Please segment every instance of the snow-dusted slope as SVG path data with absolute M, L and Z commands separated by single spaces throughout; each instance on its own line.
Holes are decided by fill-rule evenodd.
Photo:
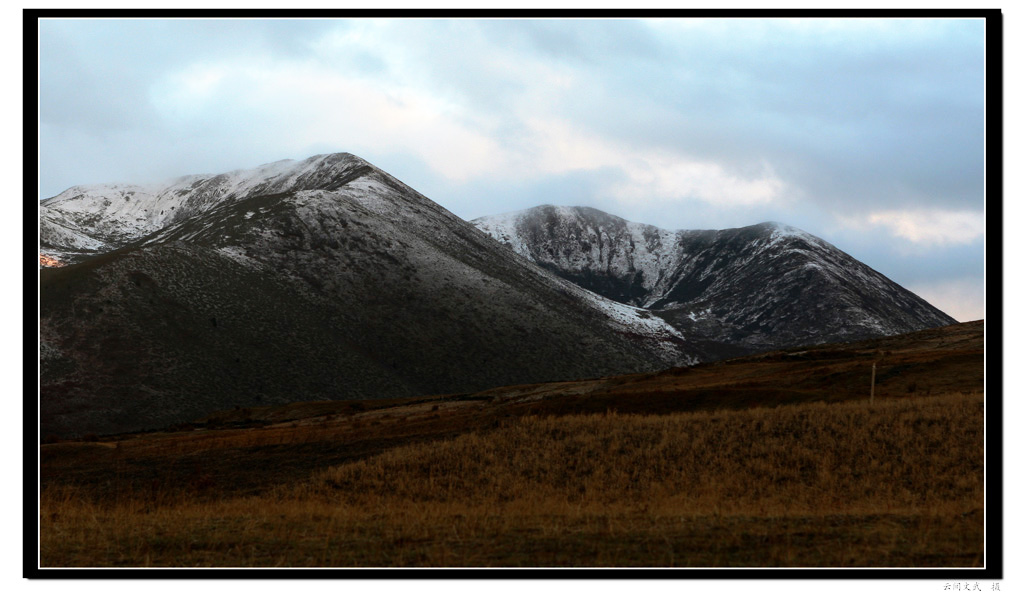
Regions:
M 559 207 L 547 205 L 529 210 L 476 219 L 472 223 L 519 254 L 576 282 L 620 302 L 647 307 L 651 296 L 664 285 L 667 274 L 678 266 L 678 256 L 673 249 L 678 233 L 628 221 L 591 208 L 581 207 Z
M 84 255 L 92 254 L 102 249 L 105 244 L 102 240 L 90 236 L 80 229 L 73 221 L 69 221 L 63 214 L 40 206 L 38 215 L 39 221 L 40 250 L 64 262 L 77 259 Z
M 760 349 L 897 334 L 956 322 L 924 301 L 822 239 L 796 228 L 773 222 L 726 230 L 670 231 L 628 221 L 591 208 L 542 206 L 524 211 L 477 219 L 472 223 L 524 257 L 569 280 L 615 300 L 652 309 L 694 340 L 698 337 Z
M 819 238 L 785 225 L 770 223 L 729 230 L 669 231 L 630 222 L 592 209 L 546 207 L 467 223 L 386 173 L 351 154 L 331 154 L 212 176 L 187 176 L 156 186 L 118 185 L 75 187 L 39 205 L 40 251 L 71 265 L 40 271 L 41 380 L 43 431 L 70 434 L 123 431 L 181 422 L 217 409 L 265 403 L 467 392 L 496 386 L 654 370 L 758 349 L 892 334 L 953 322 L 933 307 Z
M 325 154 L 299 161 L 284 160 L 245 170 L 239 170 L 217 175 L 199 175 L 185 176 L 160 184 L 145 186 L 126 184 L 104 184 L 73 187 L 40 203 L 41 248 L 59 253 L 92 253 L 113 250 L 151 233 L 204 212 L 218 205 L 251 196 L 335 187 L 345 184 L 346 177 L 357 176 L 359 171 L 372 167 L 367 162 L 349 154 Z M 88 244 L 44 227 L 44 222 L 60 222 L 64 227 L 91 240 Z
M 100 258 L 83 258 L 74 266 L 41 271 L 41 329 L 47 348 L 42 368 L 42 412 L 46 431 L 61 434 L 153 427 L 189 419 L 219 408 L 263 403 L 465 392 L 497 386 L 653 370 L 694 362 L 700 352 L 666 321 L 587 291 L 527 261 L 390 175 L 351 155 L 339 154 L 229 175 L 181 179 L 173 191 L 134 191 L 124 206 L 98 192 L 66 192 L 46 205 L 48 220 L 84 224 L 75 243 L 101 236 L 107 244 L 94 250 L 121 249 Z M 162 219 L 148 219 L 156 205 L 164 206 Z

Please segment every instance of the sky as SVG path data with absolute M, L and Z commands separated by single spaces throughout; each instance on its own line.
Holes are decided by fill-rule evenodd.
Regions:
M 631 220 L 670 229 L 720 229 L 778 220 L 827 240 L 963 322 L 984 317 L 985 223 L 984 21 L 948 19 L 638 19 L 142 20 L 40 20 L 39 35 L 39 199 L 50 197 L 76 184 L 158 181 L 186 174 L 215 173 L 343 150 L 365 158 L 464 219 L 550 204 L 591 206 Z

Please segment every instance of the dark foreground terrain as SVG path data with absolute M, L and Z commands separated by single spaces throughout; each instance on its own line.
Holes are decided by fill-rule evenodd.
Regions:
M 655 373 L 492 389 L 478 393 L 389 400 L 302 403 L 222 411 L 163 431 L 49 443 L 41 445 L 41 566 L 404 566 L 967 567 L 984 565 L 984 325 L 980 321 L 879 340 L 788 350 Z M 877 366 L 875 398 L 869 399 L 872 363 Z

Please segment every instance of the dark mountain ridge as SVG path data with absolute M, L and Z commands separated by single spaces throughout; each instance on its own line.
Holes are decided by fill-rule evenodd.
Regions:
M 543 206 L 523 211 L 473 220 L 475 225 L 520 254 L 557 275 L 612 299 L 650 309 L 695 341 L 699 338 L 756 351 L 797 345 L 847 341 L 898 334 L 956 323 L 952 318 L 874 270 L 821 239 L 791 226 L 770 222 L 735 229 L 671 231 L 629 221 L 591 208 Z
M 627 221 L 594 209 L 545 206 L 467 223 L 393 177 L 354 155 L 342 153 L 281 162 L 219 175 L 182 177 L 159 186 L 95 185 L 70 189 L 40 204 L 40 257 L 71 265 L 40 270 L 41 415 L 43 432 L 67 435 L 155 428 L 187 420 L 215 409 L 315 400 L 364 399 L 477 391 L 503 385 L 588 378 L 661 369 L 783 347 L 879 337 L 949 324 L 954 320 L 825 241 L 789 226 L 771 223 L 726 230 L 672 231 Z
M 602 376 L 696 362 L 699 351 L 664 321 L 583 290 L 522 259 L 470 225 L 387 174 L 353 155 L 341 154 L 275 165 L 271 173 L 256 171 L 175 183 L 172 189 L 126 195 L 123 187 L 97 187 L 66 193 L 45 202 L 40 210 L 61 214 L 73 234 L 42 238 L 76 264 L 40 271 L 41 430 L 43 434 L 76 435 L 162 427 L 218 409 L 309 400 L 359 399 L 474 391 L 500 385 Z M 102 239 L 97 248 L 59 242 L 68 239 Z

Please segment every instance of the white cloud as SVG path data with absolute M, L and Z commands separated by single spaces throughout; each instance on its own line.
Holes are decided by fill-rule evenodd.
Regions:
M 527 116 L 522 120 L 527 132 L 521 142 L 519 159 L 525 162 L 522 167 L 548 174 L 558 174 L 582 170 L 594 170 L 610 166 L 622 166 L 628 154 L 620 149 L 615 148 L 601 138 L 573 126 L 564 120 L 550 117 Z
M 224 64 L 193 64 L 186 68 L 172 73 L 162 78 L 150 88 L 149 99 L 158 112 L 170 117 L 179 118 L 190 118 L 202 114 L 202 110 L 207 107 L 209 101 L 214 98 L 219 89 L 219 85 L 228 73 Z
M 962 210 L 914 209 L 912 210 L 890 210 L 873 212 L 866 216 L 865 220 L 868 225 L 888 228 L 893 235 L 921 245 L 949 245 L 968 244 L 985 235 L 985 218 L 983 212 Z
M 522 123 L 521 134 L 503 137 L 492 132 L 500 124 L 488 120 L 486 114 L 474 113 L 457 101 L 403 78 L 383 80 L 376 75 L 335 68 L 325 60 L 235 61 L 191 65 L 162 77 L 150 90 L 150 100 L 169 128 L 193 127 L 200 136 L 206 127 L 216 128 L 221 138 L 234 135 L 238 143 L 263 143 L 298 156 L 309 147 L 327 145 L 354 152 L 403 153 L 415 155 L 434 171 L 455 184 L 482 178 L 517 176 L 524 172 L 552 174 L 610 169 L 620 172 L 624 180 L 605 188 L 606 198 L 626 204 L 671 204 L 695 200 L 723 207 L 762 205 L 778 200 L 783 185 L 766 163 L 753 177 L 736 174 L 719 164 L 644 146 L 629 147 L 537 109 L 541 98 L 534 98 L 512 118 Z M 554 71 L 546 73 L 547 88 L 561 89 L 570 84 Z
M 979 280 L 972 278 L 961 278 L 908 285 L 908 289 L 949 315 L 961 322 L 973 321 L 984 318 L 985 314 L 984 285 Z
M 623 176 L 622 182 L 605 187 L 605 198 L 625 204 L 676 204 L 695 200 L 726 208 L 768 204 L 780 199 L 784 185 L 766 162 L 754 173 L 739 174 L 722 164 L 640 144 L 633 146 L 602 136 L 566 112 L 583 92 L 599 92 L 601 86 L 566 64 L 490 42 L 482 29 L 455 25 L 435 30 L 409 23 L 368 20 L 324 36 L 311 44 L 318 58 L 311 64 L 274 69 L 264 89 L 273 95 L 284 89 L 303 89 L 302 98 L 286 94 L 280 101 L 290 105 L 344 97 L 346 111 L 357 109 L 364 114 L 358 123 L 342 114 L 333 114 L 330 105 L 312 105 L 302 111 L 327 113 L 304 136 L 313 137 L 333 129 L 346 132 L 378 152 L 400 148 L 415 155 L 448 180 L 458 183 L 484 178 L 506 178 L 615 170 Z M 515 108 L 505 109 L 486 100 L 491 97 L 486 85 L 471 90 L 457 85 L 439 85 L 438 74 L 413 45 L 394 41 L 414 39 L 437 44 L 437 54 L 512 94 Z M 360 52 L 373 56 L 378 66 L 363 73 L 338 67 Z M 262 97 L 263 105 L 279 102 L 272 97 Z M 459 68 L 444 72 L 460 78 Z M 472 47 L 470 54 L 459 49 Z
M 607 197 L 627 204 L 646 203 L 670 204 L 689 201 L 699 201 L 722 207 L 739 207 L 772 203 L 781 200 L 785 184 L 775 174 L 770 165 L 765 162 L 754 176 L 742 176 L 715 162 L 696 159 L 662 150 L 642 147 L 628 147 L 572 126 L 566 120 L 534 117 L 525 120 L 530 134 L 520 157 L 528 162 L 527 167 L 539 172 L 559 174 L 567 172 L 616 168 L 624 174 L 625 180 L 606 188 Z
M 721 207 L 743 207 L 773 203 L 781 199 L 784 182 L 775 176 L 770 166 L 765 164 L 758 176 L 746 178 L 729 172 L 722 166 L 713 162 L 674 158 L 666 155 L 647 155 L 631 162 L 626 168 L 630 181 L 614 186 L 610 191 L 617 197 L 627 202 L 646 201 L 660 201 L 669 203 L 691 200 L 696 200 Z
M 302 152 L 313 146 L 331 146 L 350 151 L 405 152 L 414 154 L 447 179 L 456 182 L 491 173 L 504 161 L 500 147 L 488 136 L 462 123 L 458 107 L 414 88 L 397 84 L 385 85 L 313 62 L 280 61 L 271 63 L 221 63 L 192 66 L 164 77 L 151 89 L 151 101 L 169 129 L 192 125 L 200 136 L 208 124 L 213 126 L 219 139 L 234 137 L 240 144 L 261 141 L 284 152 Z M 288 157 L 305 157 L 297 153 Z

